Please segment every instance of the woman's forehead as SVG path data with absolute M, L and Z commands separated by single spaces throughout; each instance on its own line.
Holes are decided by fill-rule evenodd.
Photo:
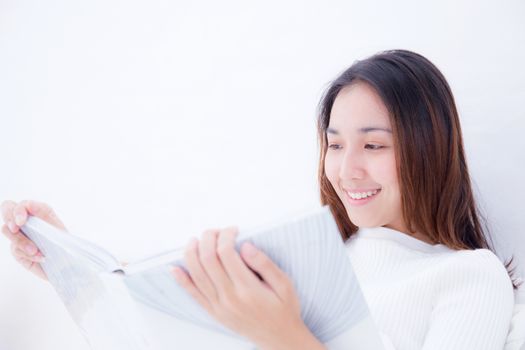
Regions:
M 372 87 L 364 83 L 357 83 L 343 88 L 338 94 L 331 109 L 330 120 L 330 129 L 334 129 L 340 132 L 357 131 L 361 131 L 364 129 L 380 129 L 391 130 L 391 126 L 389 114 L 386 107 L 379 96 Z

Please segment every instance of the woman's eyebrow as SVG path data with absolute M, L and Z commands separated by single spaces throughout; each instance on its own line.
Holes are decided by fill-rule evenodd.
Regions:
M 362 133 L 367 133 L 377 131 L 383 131 L 385 132 L 392 133 L 392 130 L 388 128 L 376 127 L 364 127 L 357 130 Z M 339 135 L 339 132 L 335 129 L 329 127 L 329 128 L 326 129 L 326 132 L 330 134 Z
M 390 133 L 392 133 L 392 130 L 388 128 L 376 127 L 363 127 L 365 128 L 361 128 L 358 130 L 362 133 L 366 133 L 376 131 L 382 131 Z

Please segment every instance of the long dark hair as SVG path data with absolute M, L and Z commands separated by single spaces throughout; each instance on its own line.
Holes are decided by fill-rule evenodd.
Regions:
M 356 62 L 336 78 L 329 86 L 319 104 L 318 133 L 320 148 L 319 169 L 318 173 L 321 203 L 330 206 L 344 241 L 357 231 L 357 227 L 351 222 L 342 203 L 325 174 L 324 163 L 327 147 L 326 130 L 329 124 L 331 109 L 338 93 L 345 87 L 358 82 L 366 83 L 373 87 L 389 111 L 393 134 L 398 177 L 400 186 L 403 217 L 410 232 L 422 231 L 432 242 L 443 244 L 453 249 L 470 249 L 485 248 L 494 251 L 486 225 L 482 224 L 482 217 L 475 202 L 465 156 L 458 113 L 450 87 L 439 69 L 422 55 L 406 50 L 388 50 Z M 512 276 L 511 260 L 505 265 Z

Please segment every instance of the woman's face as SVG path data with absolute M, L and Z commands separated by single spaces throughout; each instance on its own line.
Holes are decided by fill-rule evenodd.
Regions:
M 324 163 L 326 175 L 345 207 L 348 215 L 352 223 L 359 227 L 371 227 L 386 226 L 406 233 L 406 228 L 402 216 L 400 191 L 396 167 L 396 163 L 391 123 L 387 109 L 373 88 L 365 83 L 356 83 L 342 89 L 337 96 L 331 111 L 329 126 L 327 133 L 328 147 Z

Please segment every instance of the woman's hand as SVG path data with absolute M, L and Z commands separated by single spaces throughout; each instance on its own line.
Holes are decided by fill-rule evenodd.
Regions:
M 12 254 L 19 263 L 27 269 L 42 279 L 47 280 L 47 277 L 40 264 L 44 257 L 33 242 L 26 237 L 20 230 L 20 227 L 25 224 L 29 215 L 36 216 L 49 223 L 63 230 L 66 230 L 65 226 L 56 215 L 51 207 L 47 204 L 31 200 L 25 200 L 18 203 L 10 200 L 6 200 L 0 205 L 3 222 L 2 232 L 11 242 L 11 250 Z
M 188 245 L 185 251 L 185 262 L 189 275 L 182 268 L 174 267 L 173 272 L 176 279 L 196 301 L 218 321 L 235 332 L 251 340 L 261 348 L 282 349 L 302 347 L 300 345 L 313 345 L 322 346 L 303 323 L 300 313 L 300 304 L 292 283 L 286 274 L 273 263 L 270 258 L 251 244 L 246 242 L 242 245 L 240 256 L 235 249 L 235 241 L 238 231 L 236 227 L 230 227 L 222 230 L 212 229 L 204 232 L 200 241 L 194 238 Z M 261 276 L 261 280 L 253 271 Z

